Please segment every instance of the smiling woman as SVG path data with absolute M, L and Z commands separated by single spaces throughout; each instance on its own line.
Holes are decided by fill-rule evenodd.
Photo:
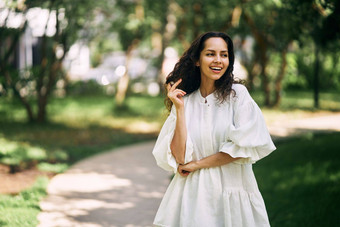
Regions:
M 214 89 L 214 82 L 219 79 L 220 79 L 227 69 L 229 65 L 228 50 L 227 44 L 223 39 L 218 37 L 214 37 L 206 40 L 204 49 L 202 51 L 199 59 L 196 63 L 196 67 L 200 67 L 201 73 L 201 78 L 204 84 L 210 84 L 210 91 L 204 91 L 204 97 L 211 93 Z
M 228 35 L 218 32 L 208 32 L 197 38 L 183 55 L 167 78 L 166 85 L 168 93 L 167 104 L 170 114 L 163 126 L 153 150 L 158 165 L 168 171 L 173 171 L 175 174 L 164 196 L 154 221 L 154 225 L 173 227 L 177 226 L 210 227 L 225 226 L 230 227 L 241 226 L 245 227 L 270 226 L 264 202 L 257 186 L 256 180 L 252 170 L 252 164 L 271 153 L 275 148 L 267 129 L 261 111 L 244 86 L 235 81 L 233 74 L 234 57 L 232 41 Z

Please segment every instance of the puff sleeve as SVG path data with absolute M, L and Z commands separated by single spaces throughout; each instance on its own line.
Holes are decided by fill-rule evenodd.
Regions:
M 176 119 L 177 119 L 175 106 L 173 106 L 170 113 L 163 126 L 158 137 L 153 150 L 152 153 L 156 159 L 157 165 L 167 171 L 172 171 L 175 173 L 177 173 L 178 164 L 175 158 L 172 154 L 170 146 L 174 135 L 176 124 Z M 192 161 L 193 145 L 189 135 L 189 133 L 187 133 L 186 149 L 185 154 L 185 163 Z
M 228 154 L 233 157 L 242 157 L 233 163 L 245 164 L 250 163 L 254 163 L 269 154 L 276 149 L 275 145 L 273 143 L 265 123 L 261 110 L 252 98 L 245 87 L 241 85 L 237 85 L 235 101 L 233 100 L 234 109 L 233 118 L 233 123 L 229 130 L 228 137 L 225 142 L 221 144 L 220 151 Z

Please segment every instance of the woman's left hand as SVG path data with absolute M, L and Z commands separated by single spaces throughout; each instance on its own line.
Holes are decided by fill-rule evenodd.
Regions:
M 180 175 L 185 177 L 189 175 L 191 173 L 199 169 L 199 167 L 196 161 L 193 161 L 183 165 L 179 165 L 178 170 L 178 171 Z

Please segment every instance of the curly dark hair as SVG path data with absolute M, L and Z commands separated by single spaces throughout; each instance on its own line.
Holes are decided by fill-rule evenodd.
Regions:
M 220 32 L 206 32 L 194 40 L 189 48 L 184 53 L 180 59 L 176 64 L 172 72 L 168 75 L 166 79 L 165 86 L 171 82 L 175 82 L 180 79 L 183 81 L 179 84 L 178 88 L 184 90 L 187 95 L 197 90 L 200 86 L 201 81 L 201 77 L 200 68 L 196 66 L 196 62 L 199 60 L 201 51 L 204 49 L 204 44 L 207 39 L 215 37 L 220 37 L 226 42 L 228 49 L 229 65 L 226 71 L 221 78 L 215 81 L 216 93 L 218 100 L 222 103 L 226 100 L 229 95 L 233 92 L 232 85 L 234 83 L 241 83 L 241 81 L 236 81 L 233 74 L 234 62 L 234 56 L 233 43 L 231 39 L 227 34 Z M 166 96 L 165 102 L 166 108 L 170 111 L 173 104 L 171 100 Z

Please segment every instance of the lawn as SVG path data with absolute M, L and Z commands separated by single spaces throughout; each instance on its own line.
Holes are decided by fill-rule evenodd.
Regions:
M 339 214 L 340 206 L 340 156 L 339 147 L 340 133 L 333 133 L 331 134 L 314 135 L 309 137 L 292 139 L 278 143 L 277 148 L 271 155 L 254 165 L 254 170 L 258 183 L 266 204 L 269 217 L 273 227 L 328 226 L 338 226 L 340 222 Z
M 7 195 L 0 195 L 0 214 L 1 212 L 0 221 L 0 226 L 7 227 L 29 227 L 38 226 L 38 221 L 36 217 L 40 213 L 39 202 L 46 194 L 46 187 L 48 183 L 48 178 L 38 178 L 35 184 L 30 188 L 21 192 L 17 195 L 13 196 Z
M 35 164 L 41 164 L 46 167 L 50 164 L 63 164 L 68 165 L 94 154 L 117 147 L 151 139 L 155 139 L 162 122 L 166 116 L 163 106 L 163 101 L 161 97 L 132 97 L 127 100 L 127 107 L 123 110 L 113 110 L 114 103 L 112 98 L 103 96 L 89 96 L 85 97 L 71 97 L 64 99 L 53 99 L 48 109 L 50 121 L 44 125 L 24 123 L 25 112 L 19 104 L 3 101 L 1 106 L 0 113 L 6 110 L 7 116 L 0 120 L 0 143 L 3 147 L 0 151 L 0 162 L 14 166 L 17 168 L 22 169 Z

